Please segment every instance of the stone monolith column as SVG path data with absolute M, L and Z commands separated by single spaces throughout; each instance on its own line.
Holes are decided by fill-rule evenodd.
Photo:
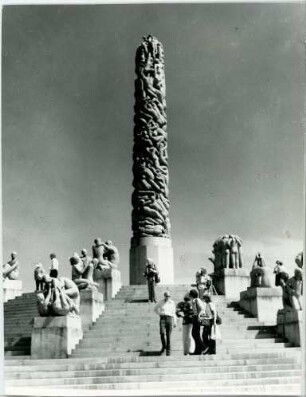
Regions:
M 134 178 L 133 183 L 134 191 L 132 195 L 132 224 L 133 236 L 131 240 L 130 259 L 130 284 L 143 284 L 147 281 L 143 276 L 147 258 L 151 258 L 155 263 L 160 271 L 161 283 L 166 284 L 173 284 L 173 251 L 170 237 L 169 204 L 169 190 L 168 185 L 169 181 L 167 137 L 166 95 L 164 65 L 164 53 L 162 44 L 154 37 L 150 36 L 145 37 L 136 52 L 135 108 L 135 116 L 133 160 L 133 172 Z

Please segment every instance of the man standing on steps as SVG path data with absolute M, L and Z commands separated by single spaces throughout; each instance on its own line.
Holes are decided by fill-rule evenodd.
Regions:
M 160 334 L 161 338 L 162 348 L 160 353 L 162 354 L 166 351 L 166 355 L 170 357 L 171 348 L 171 344 L 170 340 L 173 326 L 175 328 L 177 324 L 176 319 L 176 306 L 173 300 L 170 299 L 170 294 L 168 290 L 164 294 L 164 299 L 158 302 L 154 309 L 154 310 L 160 317 Z

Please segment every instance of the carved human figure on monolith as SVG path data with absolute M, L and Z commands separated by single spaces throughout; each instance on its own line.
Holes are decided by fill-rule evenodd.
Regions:
M 16 252 L 12 252 L 11 254 L 11 258 L 5 265 L 4 263 L 2 273 L 3 275 L 3 279 L 16 280 L 18 279 L 19 275 L 19 263 Z
M 79 290 L 89 289 L 90 290 L 96 290 L 99 284 L 94 282 L 93 277 L 94 265 L 90 257 L 88 257 L 86 249 L 83 249 L 81 258 L 76 252 L 70 259 L 70 263 L 72 267 L 72 279 L 77 286 Z

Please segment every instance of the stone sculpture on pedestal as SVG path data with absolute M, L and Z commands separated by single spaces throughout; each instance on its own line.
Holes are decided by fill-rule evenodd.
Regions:
M 164 65 L 164 52 L 162 44 L 154 37 L 150 35 L 144 38 L 136 53 L 135 108 L 135 117 L 133 159 L 134 191 L 132 195 L 132 223 L 133 237 L 131 242 L 130 261 L 130 284 L 144 284 L 142 274 L 147 258 L 151 257 L 160 270 L 161 282 L 173 283 L 173 255 L 170 238 L 169 201 L 169 190 L 168 185 L 169 181 L 167 141 L 166 95 Z
M 46 274 L 42 266 L 36 267 L 36 274 L 35 281 L 39 280 L 44 282 L 44 290 L 40 290 L 36 292 L 38 311 L 41 317 L 73 315 L 79 315 L 80 298 L 79 291 L 75 283 L 71 280 L 65 277 L 53 278 Z
M 213 251 L 214 257 L 208 259 L 214 264 L 214 272 L 212 276 L 213 280 L 213 284 L 219 294 L 223 294 L 230 298 L 238 300 L 240 296 L 240 291 L 246 289 L 249 284 L 249 277 L 247 273 L 243 268 L 242 251 L 242 241 L 239 236 L 231 234 L 227 234 L 217 238 L 213 245 Z
M 87 256 L 87 252 L 84 248 L 82 251 L 82 258 L 76 252 L 70 259 L 70 263 L 72 267 L 72 280 L 77 286 L 79 290 L 89 289 L 93 290 L 97 290 L 99 284 L 94 282 L 93 277 L 94 269 L 94 265 L 91 258 Z
M 95 267 L 101 270 L 110 269 L 117 269 L 119 262 L 119 252 L 117 248 L 109 240 L 103 243 L 101 238 L 94 239 L 94 244 L 92 248 L 93 252 L 93 262 L 95 265 Z
M 303 274 L 301 269 L 300 268 L 296 268 L 294 272 L 294 276 L 290 278 L 289 279 L 286 283 L 285 289 L 289 297 L 290 303 L 291 308 L 294 310 L 302 310 L 302 303 L 303 281 Z
M 225 235 L 218 238 L 213 245 L 214 258 L 209 258 L 214 265 L 214 270 L 217 271 L 221 269 L 233 268 L 234 269 L 242 268 L 243 264 L 242 261 L 242 242 L 239 236 L 235 235 Z
M 12 252 L 11 255 L 11 260 L 10 260 L 5 264 L 3 265 L 3 269 L 2 271 L 3 275 L 3 279 L 16 280 L 18 279 L 19 275 L 19 263 L 16 252 Z
M 253 265 L 252 270 L 250 274 L 251 280 L 251 287 L 271 288 L 273 285 L 273 281 L 272 270 L 268 267 L 266 265 L 260 253 L 258 253 L 255 258 Z

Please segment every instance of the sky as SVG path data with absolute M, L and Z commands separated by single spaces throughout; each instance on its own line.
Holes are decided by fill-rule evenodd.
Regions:
M 194 282 L 194 273 L 201 265 L 213 270 L 209 259 L 214 240 L 221 234 L 238 234 L 243 240 L 244 266 L 249 269 L 258 250 L 272 268 L 278 258 L 293 268 L 295 255 L 303 248 L 303 138 L 304 74 L 304 4 L 290 4 L 186 4 L 58 6 L 5 6 L 3 10 L 2 81 L 3 232 L 4 260 L 8 260 L 12 250 L 18 251 L 24 290 L 34 290 L 33 272 L 34 264 L 40 262 L 49 267 L 51 251 L 57 254 L 62 275 L 69 276 L 71 271 L 68 259 L 74 252 L 91 246 L 96 237 L 112 240 L 120 252 L 123 283 L 128 284 L 131 217 L 133 124 L 135 51 L 144 35 L 152 34 L 162 42 L 165 50 L 170 184 L 170 214 L 176 283 Z

